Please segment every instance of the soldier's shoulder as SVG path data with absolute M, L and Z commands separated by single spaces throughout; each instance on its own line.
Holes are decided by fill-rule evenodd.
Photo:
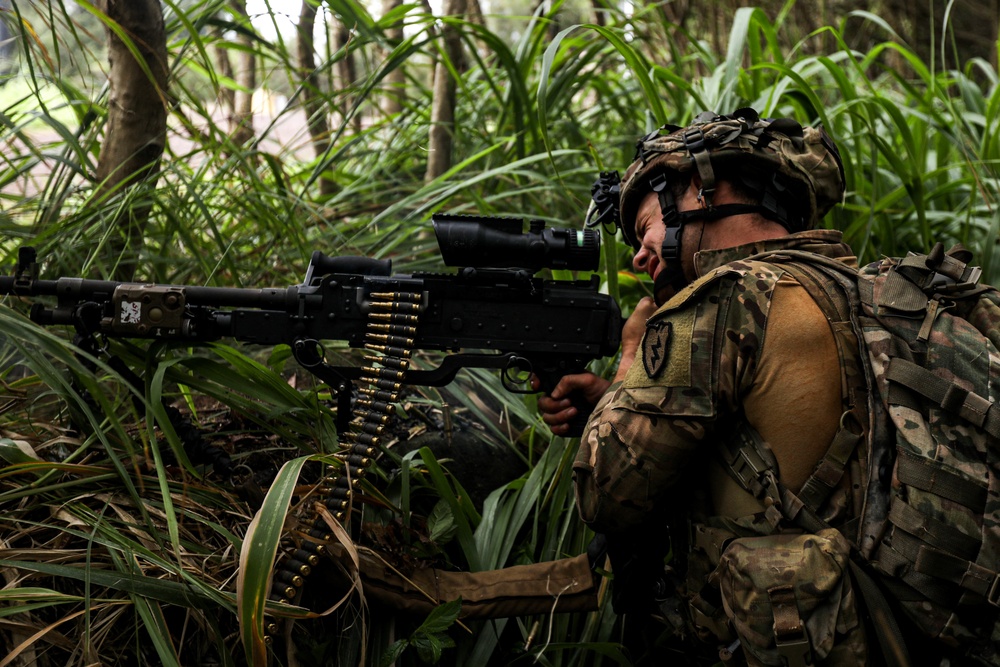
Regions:
M 705 299 L 712 299 L 734 291 L 739 292 L 742 299 L 770 298 L 776 283 L 786 272 L 782 265 L 749 259 L 733 261 L 703 275 L 680 290 L 654 314 L 654 318 L 662 317 L 672 312 L 686 308 Z

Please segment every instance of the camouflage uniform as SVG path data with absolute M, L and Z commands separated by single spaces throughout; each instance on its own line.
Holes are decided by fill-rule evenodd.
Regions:
M 790 664 L 864 664 L 867 659 L 863 631 L 856 612 L 849 577 L 844 575 L 850 545 L 835 531 L 770 535 L 777 523 L 760 503 L 732 481 L 716 461 L 743 428 L 787 443 L 773 442 L 780 480 L 795 492 L 827 450 L 849 398 L 829 322 L 785 265 L 752 260 L 752 256 L 766 251 L 795 250 L 818 254 L 855 266 L 854 254 L 835 231 L 813 230 L 730 249 L 699 252 L 696 256 L 697 278 L 649 318 L 640 351 L 623 382 L 614 384 L 594 409 L 574 465 L 579 509 L 584 522 L 614 541 L 614 535 L 666 515 L 669 506 L 684 506 L 691 521 L 689 579 L 703 579 L 687 587 L 696 632 L 711 631 L 717 644 L 730 642 L 735 628 L 749 663 L 784 665 L 792 643 Z M 798 287 L 811 309 L 802 319 L 771 310 L 778 289 L 795 294 Z M 827 505 L 825 518 L 833 523 L 853 510 L 849 484 Z M 790 604 L 794 619 L 787 627 L 806 630 L 812 649 L 775 635 Z M 762 376 L 762 367 L 792 369 L 796 361 L 810 362 L 821 357 L 802 377 Z M 722 603 L 710 604 L 697 594 L 706 580 L 722 591 Z M 797 398 L 766 404 L 782 393 L 785 379 L 801 384 Z M 799 330 L 820 331 L 817 341 L 798 340 Z M 787 422 L 795 425 L 795 433 L 778 433 Z

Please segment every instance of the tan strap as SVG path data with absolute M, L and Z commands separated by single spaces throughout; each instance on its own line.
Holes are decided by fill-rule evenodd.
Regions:
M 693 159 L 697 168 L 701 182 L 701 196 L 705 197 L 709 208 L 712 204 L 712 198 L 716 185 L 716 178 L 711 161 L 711 156 L 706 149 L 704 133 L 700 127 L 690 127 L 683 133 L 683 140 L 686 148 Z
M 442 603 L 462 597 L 461 618 L 499 618 L 515 616 L 598 610 L 597 587 L 586 554 L 571 558 L 481 572 L 453 572 L 428 568 L 403 573 L 370 550 L 359 550 L 360 566 L 365 594 L 399 611 L 426 614 Z
M 954 306 L 954 302 L 942 303 L 941 298 L 933 298 L 927 302 L 926 313 L 916 338 L 918 342 L 925 343 L 929 340 L 934 324 L 937 319 L 938 315 L 948 310 Z
M 796 604 L 794 589 L 790 584 L 769 588 L 767 592 L 771 603 L 774 625 L 775 646 L 778 652 L 784 659 L 786 667 L 804 667 L 812 664 L 810 658 L 810 642 Z

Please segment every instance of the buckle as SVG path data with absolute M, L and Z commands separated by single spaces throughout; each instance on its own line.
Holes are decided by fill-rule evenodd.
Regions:
M 755 452 L 748 451 L 749 447 L 741 447 L 737 453 L 737 458 L 732 462 L 731 467 L 733 471 L 737 476 L 739 481 L 746 485 L 752 481 L 763 487 L 765 486 L 761 478 L 763 474 L 769 470 L 769 468 L 764 461 L 757 456 Z M 752 474 L 747 476 L 745 470 L 749 470 Z
M 986 595 L 987 602 L 994 606 L 1000 607 L 1000 572 L 994 576 L 993 581 L 990 586 L 989 590 Z
M 810 652 L 810 642 L 803 629 L 802 633 L 797 633 L 798 637 L 794 639 L 782 640 L 776 638 L 775 645 L 777 652 L 783 657 L 786 667 L 803 667 L 812 664 Z
M 683 138 L 685 146 L 693 156 L 694 153 L 705 151 L 704 134 L 700 127 L 694 127 L 684 131 Z
M 667 182 L 666 173 L 661 172 L 650 178 L 648 183 L 651 190 L 658 193 L 662 192 L 666 188 Z

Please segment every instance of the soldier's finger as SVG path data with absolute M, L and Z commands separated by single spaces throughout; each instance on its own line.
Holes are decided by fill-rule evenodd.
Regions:
M 577 413 L 576 408 L 570 407 L 558 412 L 544 413 L 542 415 L 543 421 L 547 424 L 553 427 L 565 426 Z

